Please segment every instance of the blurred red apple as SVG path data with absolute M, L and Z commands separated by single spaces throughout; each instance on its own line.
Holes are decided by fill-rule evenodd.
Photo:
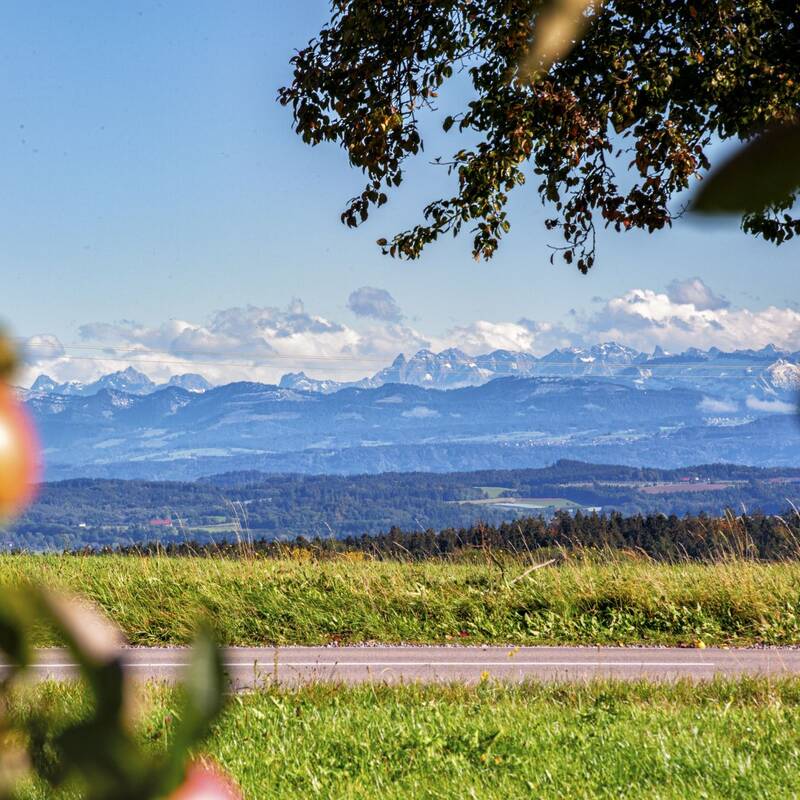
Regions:
M 35 430 L 28 414 L 12 389 L 0 381 L 0 518 L 7 517 L 19 512 L 33 497 L 39 475 L 39 445 Z
M 170 796 L 168 800 L 242 800 L 242 794 L 231 779 L 216 767 L 203 762 L 196 762 L 190 765 L 184 783 Z

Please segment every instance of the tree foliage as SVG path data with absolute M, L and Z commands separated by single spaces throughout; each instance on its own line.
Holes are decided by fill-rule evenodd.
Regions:
M 437 531 L 432 528 L 404 530 L 397 526 L 379 535 L 308 538 L 301 536 L 289 541 L 257 539 L 244 548 L 235 540 L 211 544 L 194 541 L 140 544 L 116 548 L 84 549 L 80 555 L 118 553 L 136 557 L 155 556 L 229 558 L 258 557 L 323 559 L 343 554 L 364 553 L 375 559 L 422 560 L 471 556 L 477 551 L 505 551 L 521 556 L 535 554 L 539 556 L 594 551 L 634 551 L 659 561 L 674 562 L 678 560 L 714 560 L 734 556 L 770 561 L 798 560 L 800 535 L 800 517 L 791 510 L 783 515 L 752 514 L 735 517 L 731 511 L 722 516 L 710 516 L 703 513 L 680 516 L 659 513 L 627 515 L 616 512 L 605 514 L 559 511 L 550 519 L 535 515 L 497 524 L 481 522 L 463 527 L 450 527 Z
M 421 152 L 420 113 L 434 110 L 438 92 L 457 71 L 467 72 L 475 95 L 461 112 L 443 119 L 443 129 L 466 131 L 472 144 L 437 162 L 457 176 L 457 192 L 426 205 L 420 225 L 377 243 L 391 256 L 417 259 L 426 245 L 447 233 L 458 234 L 465 225 L 472 229 L 474 257 L 491 258 L 510 225 L 506 208 L 510 191 L 534 177 L 541 200 L 553 211 L 544 224 L 561 237 L 555 249 L 584 273 L 594 264 L 596 225 L 653 231 L 669 226 L 681 212 L 673 198 L 710 168 L 709 147 L 715 139 L 748 139 L 768 127 L 794 122 L 800 109 L 800 35 L 797 3 L 756 0 L 611 0 L 599 11 L 587 4 L 591 25 L 567 55 L 539 76 L 523 68 L 542 0 L 334 0 L 330 22 L 293 58 L 294 80 L 279 92 L 279 101 L 292 108 L 295 128 L 306 143 L 336 142 L 346 150 L 351 164 L 368 176 L 364 191 L 349 201 L 341 219 L 353 228 L 367 219 L 371 207 L 385 204 L 390 189 L 401 184 L 407 159 Z M 765 207 L 747 211 L 741 219 L 744 230 L 778 244 L 800 233 L 800 219 L 789 214 L 798 194 L 795 186 Z
M 176 723 L 168 746 L 159 754 L 141 742 L 130 726 L 135 686 L 122 661 L 121 632 L 84 600 L 60 594 L 38 585 L 29 584 L 23 587 L 4 586 L 0 598 L 0 652 L 3 656 L 4 672 L 0 685 L 0 798 L 18 798 L 24 781 L 35 775 L 51 797 L 67 786 L 78 789 L 85 800 L 155 800 L 159 798 L 221 800 L 241 800 L 238 791 L 220 776 L 199 764 L 186 766 L 193 747 L 208 734 L 211 724 L 222 709 L 226 686 L 220 653 L 207 632 L 201 632 L 191 652 Z M 7 714 L 9 694 L 19 680 L 24 680 L 35 660 L 32 641 L 44 625 L 55 630 L 64 643 L 67 658 L 76 665 L 91 701 L 85 715 L 61 725 L 47 703 L 35 704 L 27 714 Z

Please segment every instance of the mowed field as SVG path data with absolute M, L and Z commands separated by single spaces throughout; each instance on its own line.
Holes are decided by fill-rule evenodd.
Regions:
M 223 645 L 247 645 L 355 643 L 640 644 L 714 645 L 793 644 L 800 642 L 800 562 L 766 564 L 732 559 L 713 564 L 657 564 L 647 560 L 619 556 L 601 561 L 568 557 L 563 563 L 532 570 L 538 556 L 525 559 L 494 555 L 479 563 L 374 561 L 357 552 L 320 560 L 308 560 L 309 551 L 297 551 L 294 558 L 179 558 L 124 556 L 0 556 L 0 586 L 33 580 L 87 596 L 121 627 L 132 645 L 180 645 L 190 642 L 199 617 L 210 618 Z M 45 629 L 37 632 L 37 643 L 44 646 L 58 643 Z
M 696 493 L 727 490 L 736 484 L 732 482 L 709 482 L 687 483 L 664 483 L 640 487 L 640 491 L 646 494 L 665 494 L 688 493 Z
M 233 697 L 203 750 L 238 780 L 246 798 L 472 798 L 506 800 L 510 798 L 748 798 L 788 798 L 800 795 L 800 680 L 747 680 L 693 685 L 612 684 L 508 686 L 487 681 L 476 687 L 449 686 L 351 687 L 312 685 L 294 690 L 272 688 Z M 16 695 L 10 712 L 22 718 L 43 705 L 60 721 L 86 713 L 86 698 L 75 685 L 43 685 Z M 145 689 L 137 728 L 142 740 L 157 751 L 170 737 L 176 699 L 174 693 L 161 685 Z M 20 796 L 26 800 L 43 800 L 54 795 L 30 783 Z M 73 789 L 55 797 L 78 798 Z M 50 737 L 58 733 L 58 723 L 47 730 Z

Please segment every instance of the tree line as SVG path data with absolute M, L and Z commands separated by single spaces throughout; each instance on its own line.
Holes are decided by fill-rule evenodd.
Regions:
M 372 558 L 409 561 L 456 558 L 472 553 L 510 553 L 527 557 L 583 552 L 630 552 L 660 561 L 707 560 L 735 557 L 774 561 L 800 558 L 800 514 L 792 509 L 782 515 L 761 514 L 712 516 L 703 514 L 682 516 L 658 514 L 636 515 L 558 512 L 550 519 L 534 516 L 497 524 L 480 523 L 458 528 L 405 530 L 395 527 L 380 535 L 347 536 L 342 538 L 301 536 L 285 541 L 262 538 L 252 540 L 228 539 L 212 543 L 199 541 L 150 542 L 145 544 L 72 550 L 82 554 L 101 554 L 189 556 L 326 558 L 348 553 L 362 553 Z

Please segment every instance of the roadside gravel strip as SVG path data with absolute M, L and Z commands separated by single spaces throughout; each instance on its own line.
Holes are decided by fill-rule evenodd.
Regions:
M 672 681 L 681 679 L 708 680 L 715 677 L 764 676 L 787 676 L 800 674 L 800 650 L 792 648 L 703 649 L 628 647 L 447 647 L 433 646 L 411 647 L 373 646 L 369 647 L 335 647 L 228 648 L 224 652 L 225 665 L 233 690 L 243 690 L 274 682 L 290 685 L 319 682 L 363 683 L 458 682 L 470 684 L 488 678 L 516 682 L 525 680 L 548 681 L 583 681 L 597 679 Z M 171 681 L 178 679 L 189 658 L 185 648 L 132 648 L 120 651 L 126 667 L 137 679 Z M 63 680 L 75 676 L 75 666 L 66 652 L 59 649 L 39 650 L 35 668 L 38 678 Z M 7 669 L 0 666 L 0 678 Z

